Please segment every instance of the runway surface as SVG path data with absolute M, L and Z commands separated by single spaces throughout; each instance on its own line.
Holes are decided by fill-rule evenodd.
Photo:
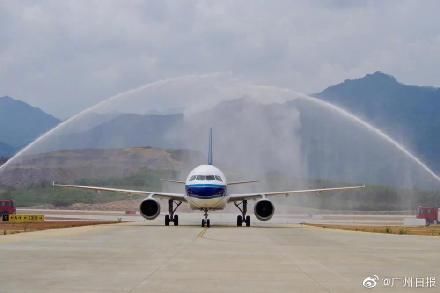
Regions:
M 283 224 L 282 218 L 259 226 L 238 228 L 233 226 L 233 221 L 213 221 L 214 226 L 210 228 L 200 228 L 196 219 L 181 217 L 182 226 L 162 227 L 162 219 L 151 222 L 136 222 L 43 231 L 0 236 L 0 292 L 266 292 L 438 292 L 439 288 L 403 288 L 403 282 L 394 284 L 394 288 L 384 287 L 382 278 L 400 278 L 433 277 L 440 283 L 440 237 L 391 235 L 333 230 L 302 226 L 298 224 Z M 368 290 L 362 287 L 362 281 L 373 274 L 379 277 L 376 288 Z
M 309 214 L 305 213 L 289 214 L 283 214 L 278 213 L 268 222 L 270 225 L 277 224 L 295 224 L 304 223 L 327 224 L 338 224 L 345 225 L 349 224 L 356 225 L 392 225 L 396 226 L 403 225 L 425 225 L 425 221 L 420 219 L 416 219 L 414 215 L 385 213 L 376 214 L 372 213 L 332 214 Z M 106 211 L 84 210 L 69 210 L 47 209 L 18 209 L 18 213 L 23 214 L 44 214 L 47 220 L 92 220 L 115 221 L 121 220 L 124 221 L 146 221 L 137 213 L 128 215 L 123 211 Z M 226 212 L 219 212 L 217 211 L 210 214 L 215 222 L 221 224 L 230 225 L 234 220 L 237 215 Z M 181 220 L 194 224 L 201 219 L 201 212 L 195 212 L 191 213 L 183 213 Z M 160 216 L 158 224 L 163 220 L 164 213 Z M 260 226 L 265 223 L 259 222 Z

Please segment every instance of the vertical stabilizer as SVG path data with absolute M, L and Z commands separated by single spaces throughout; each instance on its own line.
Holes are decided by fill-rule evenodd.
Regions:
M 213 145 L 212 128 L 210 128 L 209 138 L 209 142 L 208 159 L 208 165 L 212 165 L 213 163 L 213 153 L 212 149 Z

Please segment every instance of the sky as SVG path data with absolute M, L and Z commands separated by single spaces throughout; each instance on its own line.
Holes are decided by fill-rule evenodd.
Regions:
M 401 83 L 440 86 L 440 34 L 439 1 L 349 1 L 341 0 L 303 1 L 215 0 L 193 1 L 84 0 L 60 1 L 26 1 L 0 0 L 0 96 L 8 95 L 37 106 L 58 117 L 64 119 L 113 95 L 157 80 L 191 74 L 201 74 L 213 72 L 229 72 L 258 83 L 290 88 L 299 92 L 314 93 L 348 78 L 357 78 L 378 70 L 394 75 Z

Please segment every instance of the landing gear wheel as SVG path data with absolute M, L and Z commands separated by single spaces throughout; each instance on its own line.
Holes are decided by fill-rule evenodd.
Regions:
M 248 214 L 246 217 L 245 223 L 246 221 L 246 227 L 250 227 L 250 217 Z
M 168 201 L 168 215 L 165 216 L 165 225 L 168 226 L 169 226 L 170 222 L 174 222 L 174 226 L 178 226 L 178 215 L 175 214 L 175 213 L 177 209 L 181 204 L 183 202 L 179 201 L 176 201 L 171 199 L 169 200 Z
M 241 201 L 234 202 L 234 204 L 240 211 L 241 213 L 242 214 L 237 216 L 237 226 L 242 226 L 244 221 L 247 227 L 251 226 L 250 225 L 250 217 L 251 216 L 247 215 L 247 200 L 243 200 Z
M 237 218 L 237 226 L 242 226 L 243 219 L 241 215 L 238 215 Z
M 206 208 L 203 209 L 204 213 L 204 218 L 202 220 L 202 227 L 205 227 L 205 222 L 206 224 L 206 225 L 209 229 L 210 225 L 210 220 L 208 218 L 208 211 L 210 211 Z

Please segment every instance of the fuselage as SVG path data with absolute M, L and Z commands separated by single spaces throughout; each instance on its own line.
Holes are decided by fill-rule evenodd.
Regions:
M 192 170 L 187 177 L 185 184 L 185 197 L 192 209 L 223 209 L 227 202 L 227 183 L 226 178 L 222 171 L 213 165 L 200 165 Z

